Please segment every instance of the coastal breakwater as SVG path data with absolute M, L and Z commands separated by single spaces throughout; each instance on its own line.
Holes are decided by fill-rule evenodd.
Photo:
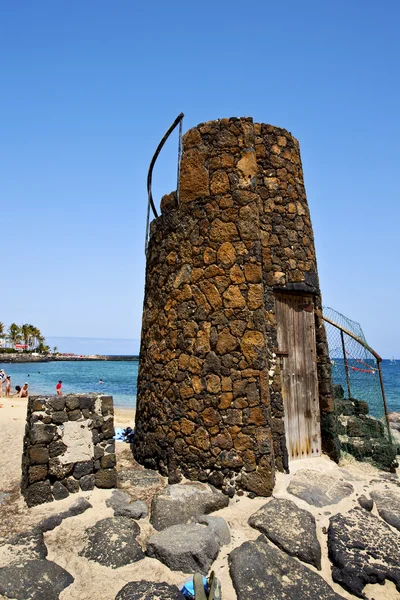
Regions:
M 231 494 L 240 487 L 258 495 L 271 495 L 275 480 L 275 471 L 288 469 L 288 459 L 320 455 L 322 448 L 336 459 L 339 452 L 335 440 L 329 355 L 323 321 L 312 226 L 306 197 L 298 142 L 288 131 L 270 125 L 255 123 L 249 118 L 231 118 L 201 124 L 184 134 L 178 191 L 163 197 L 161 205 L 162 214 L 151 223 L 147 259 L 138 389 L 134 453 L 137 460 L 176 481 L 183 475 L 194 480 L 207 481 Z M 295 395 L 296 386 L 304 386 L 304 406 L 298 406 Z M 284 407 L 284 391 L 292 400 Z M 293 384 L 289 370 L 295 372 L 297 379 Z
M 28 507 L 64 498 L 70 494 L 81 490 L 90 490 L 95 487 L 104 488 L 116 487 L 116 462 L 114 434 L 113 397 L 95 394 L 72 394 L 65 396 L 31 396 L 28 401 L 26 428 L 23 449 L 21 490 Z

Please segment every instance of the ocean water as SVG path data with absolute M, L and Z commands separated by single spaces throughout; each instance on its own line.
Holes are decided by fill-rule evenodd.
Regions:
M 136 404 L 138 361 L 56 361 L 44 363 L 20 363 L 0 364 L 0 369 L 4 369 L 7 375 L 11 375 L 11 382 L 13 391 L 16 384 L 21 386 L 27 381 L 29 385 L 30 394 L 56 394 L 55 387 L 59 380 L 63 381 L 62 393 L 99 392 L 113 396 L 115 406 L 122 408 L 134 408 Z M 98 383 L 101 378 L 103 383 Z
M 384 417 L 384 406 L 381 391 L 380 380 L 375 359 L 365 359 L 361 362 L 354 359 L 348 359 L 351 396 L 357 399 L 367 401 L 372 415 L 378 418 Z M 400 411 L 400 360 L 392 361 L 386 359 L 382 361 L 381 366 L 386 400 L 389 412 L 396 412 Z M 343 359 L 334 358 L 332 362 L 331 372 L 334 383 L 342 385 L 346 398 L 348 395 L 345 364 Z
M 134 408 L 136 404 L 138 361 L 59 361 L 46 363 L 0 364 L 0 369 L 4 369 L 6 373 L 11 375 L 12 389 L 17 385 L 22 386 L 25 382 L 29 382 L 29 389 L 32 394 L 50 394 L 55 393 L 55 387 L 58 381 L 63 380 L 63 393 L 92 392 L 100 392 L 113 396 L 115 406 L 122 408 Z M 389 411 L 400 411 L 400 359 L 393 363 L 389 360 L 382 360 L 382 370 L 388 407 Z M 359 383 L 352 375 L 352 387 L 355 386 L 354 396 L 363 399 L 369 400 L 368 396 L 377 387 L 379 380 L 378 374 L 374 375 L 360 376 Z M 336 364 L 332 372 L 335 379 L 340 376 L 342 385 L 346 386 L 343 377 L 343 370 Z M 101 378 L 104 384 L 98 383 Z

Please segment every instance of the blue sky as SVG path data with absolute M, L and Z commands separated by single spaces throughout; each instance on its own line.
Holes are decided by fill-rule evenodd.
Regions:
M 307 193 L 313 222 L 324 303 L 360 322 L 371 345 L 384 356 L 400 356 L 399 275 L 399 140 L 400 136 L 399 29 L 400 6 L 398 2 L 343 1 L 263 2 L 155 2 L 143 4 L 129 1 L 82 0 L 20 1 L 2 0 L 0 7 L 0 173 L 2 273 L 0 321 L 33 322 L 47 335 L 139 339 L 144 281 L 144 246 L 147 168 L 160 138 L 178 113 L 185 112 L 184 131 L 201 121 L 230 116 L 246 116 L 289 129 L 300 141 Z M 175 188 L 177 144 L 176 136 L 165 148 L 155 169 L 155 198 Z

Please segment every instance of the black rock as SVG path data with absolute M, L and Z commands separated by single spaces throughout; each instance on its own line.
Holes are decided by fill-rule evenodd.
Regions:
M 44 532 L 52 530 L 56 527 L 60 525 L 62 521 L 66 518 L 73 517 L 86 511 L 87 509 L 93 507 L 88 501 L 83 498 L 78 498 L 70 507 L 68 510 L 51 516 L 41 521 L 38 526 L 40 530 Z
M 47 555 L 47 549 L 44 541 L 43 532 L 40 526 L 35 527 L 30 530 L 17 534 L 5 540 L 5 544 L 12 546 L 16 546 L 21 547 L 23 551 L 22 553 L 25 560 L 38 559 L 45 559 Z
M 393 581 L 400 593 L 400 537 L 392 531 L 390 527 L 379 518 L 359 508 L 351 509 L 345 516 L 339 514 L 331 517 L 328 532 L 328 546 L 329 556 L 334 566 L 332 573 L 333 580 L 341 585 L 349 592 L 359 597 L 364 597 L 363 590 L 365 585 L 378 583 L 383 584 L 385 579 Z
M 119 470 L 118 475 L 118 481 L 122 483 L 130 483 L 133 487 L 147 488 L 155 486 L 160 486 L 164 481 L 157 471 L 154 471 L 150 469 L 136 469 L 124 468 Z
M 147 506 L 144 501 L 135 501 L 133 503 L 119 507 L 114 510 L 114 516 L 125 516 L 134 519 L 139 519 L 147 516 L 148 512 Z
M 24 497 L 26 502 L 29 507 L 35 506 L 43 503 L 50 502 L 53 500 L 50 481 L 40 481 L 33 484 L 29 486 L 23 491 Z
M 118 489 L 113 491 L 110 497 L 106 501 L 106 506 L 114 509 L 115 510 L 122 508 L 130 504 L 132 499 L 128 493 Z
M 93 410 L 94 409 L 95 399 L 96 398 L 88 397 L 79 397 L 79 404 L 81 411 L 82 409 L 86 409 Z
M 49 450 L 50 458 L 53 458 L 58 456 L 64 454 L 67 449 L 67 446 L 60 440 L 56 440 L 58 441 L 54 441 L 49 444 Z
M 294 502 L 284 499 L 273 499 L 266 504 L 250 517 L 248 521 L 249 525 L 257 529 L 282 550 L 288 554 L 296 557 L 303 561 L 314 565 L 317 569 L 321 570 L 321 550 L 316 533 L 316 525 L 314 516 L 309 512 L 298 507 Z
M 33 444 L 39 443 L 40 444 L 47 444 L 53 440 L 55 434 L 57 429 L 56 425 L 44 424 L 40 423 L 36 423 L 32 426 L 30 434 L 31 442 Z
M 198 523 L 207 525 L 213 533 L 217 538 L 219 542 L 220 546 L 229 544 L 231 540 L 231 536 L 229 526 L 223 518 L 210 515 L 204 515 L 198 518 Z
M 95 474 L 95 483 L 96 487 L 106 489 L 116 487 L 117 481 L 117 474 L 116 470 L 112 468 L 113 469 L 102 469 L 98 470 Z
M 93 473 L 93 461 L 89 460 L 87 461 L 77 462 L 75 465 L 73 472 L 73 476 L 77 479 L 79 479 L 84 476 Z
M 114 600 L 185 600 L 183 595 L 176 586 L 170 585 L 166 583 L 157 583 L 145 581 L 141 581 L 131 582 L 126 585 L 120 590 Z
M 76 480 L 72 477 L 67 477 L 69 478 L 63 479 L 61 483 L 70 491 L 68 492 L 74 493 L 78 492 L 80 488 L 79 483 L 80 482 Z
M 295 559 L 289 556 L 274 546 L 264 537 L 260 536 L 256 541 L 246 542 L 231 552 L 229 556 L 230 573 L 237 596 L 237 600 L 281 600 L 285 597 L 285 600 L 343 600 L 320 576 Z
M 88 540 L 83 550 L 78 554 L 105 566 L 116 568 L 136 562 L 140 560 L 145 556 L 140 546 L 136 540 L 137 535 L 140 533 L 140 528 L 134 520 L 126 517 L 105 518 L 98 522 L 92 527 L 86 530 Z
M 361 495 L 358 499 L 358 502 L 360 506 L 369 512 L 371 512 L 371 511 L 373 507 L 373 500 L 369 498 L 368 499 L 365 495 Z
M 51 415 L 53 423 L 60 424 L 65 422 L 68 421 L 68 416 L 66 411 L 56 411 Z
M 74 516 L 81 514 L 90 508 L 92 508 L 92 505 L 86 499 L 82 498 L 78 498 L 78 499 L 73 502 L 73 503 L 66 512 L 65 514 L 67 517 Z
M 353 493 L 354 489 L 350 483 L 340 481 L 330 475 L 309 469 L 302 469 L 297 472 L 292 479 L 287 489 L 288 492 L 310 504 L 318 507 L 322 507 L 326 505 L 334 504 Z
M 54 529 L 62 523 L 63 519 L 62 513 L 58 514 L 56 514 L 49 517 L 40 521 L 39 525 L 38 526 L 43 532 L 50 531 Z
M 191 520 L 196 520 L 199 516 L 213 512 L 227 506 L 229 502 L 229 498 L 211 486 L 200 483 L 187 483 L 168 486 L 156 495 L 152 500 L 151 513 L 151 522 L 156 530 L 161 530 L 167 527 L 181 523 L 186 523 Z
M 80 486 L 83 491 L 89 491 L 94 489 L 95 485 L 95 478 L 94 474 L 89 474 L 91 475 L 86 475 L 80 478 L 79 482 Z
M 61 483 L 57 481 L 56 481 L 53 486 L 52 490 L 55 500 L 60 500 L 65 498 L 69 496 L 69 492 L 67 488 Z
M 380 516 L 388 523 L 400 531 L 400 492 L 397 490 L 391 489 L 393 490 L 377 491 L 371 492 L 371 497 L 375 502 Z
M 200 571 L 203 575 L 207 574 L 220 549 L 219 541 L 212 531 L 210 527 L 206 527 L 196 524 L 188 524 L 186 525 L 175 525 L 151 536 L 148 541 L 146 554 L 151 557 L 156 558 L 166 565 L 172 570 L 177 571 L 182 571 L 186 573 Z
M 63 590 L 74 582 L 74 578 L 66 571 L 54 562 L 43 560 L 31 560 L 19 565 L 12 564 L 6 567 L 0 568 L 0 594 L 6 597 L 21 600 L 58 600 L 60 594 Z
M 56 396 L 48 400 L 49 407 L 50 406 L 53 410 L 54 411 L 63 411 L 65 407 L 66 402 L 66 398 L 64 397 Z

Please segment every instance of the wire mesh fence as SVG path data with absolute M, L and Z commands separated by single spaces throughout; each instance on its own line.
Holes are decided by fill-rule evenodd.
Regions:
M 396 465 L 396 449 L 392 442 L 388 425 L 383 383 L 380 368 L 381 357 L 368 345 L 360 324 L 353 321 L 329 307 L 324 307 L 323 311 L 328 343 L 334 394 L 335 413 L 337 421 L 337 428 L 341 451 L 349 453 L 359 460 L 370 462 L 381 468 L 392 470 Z

